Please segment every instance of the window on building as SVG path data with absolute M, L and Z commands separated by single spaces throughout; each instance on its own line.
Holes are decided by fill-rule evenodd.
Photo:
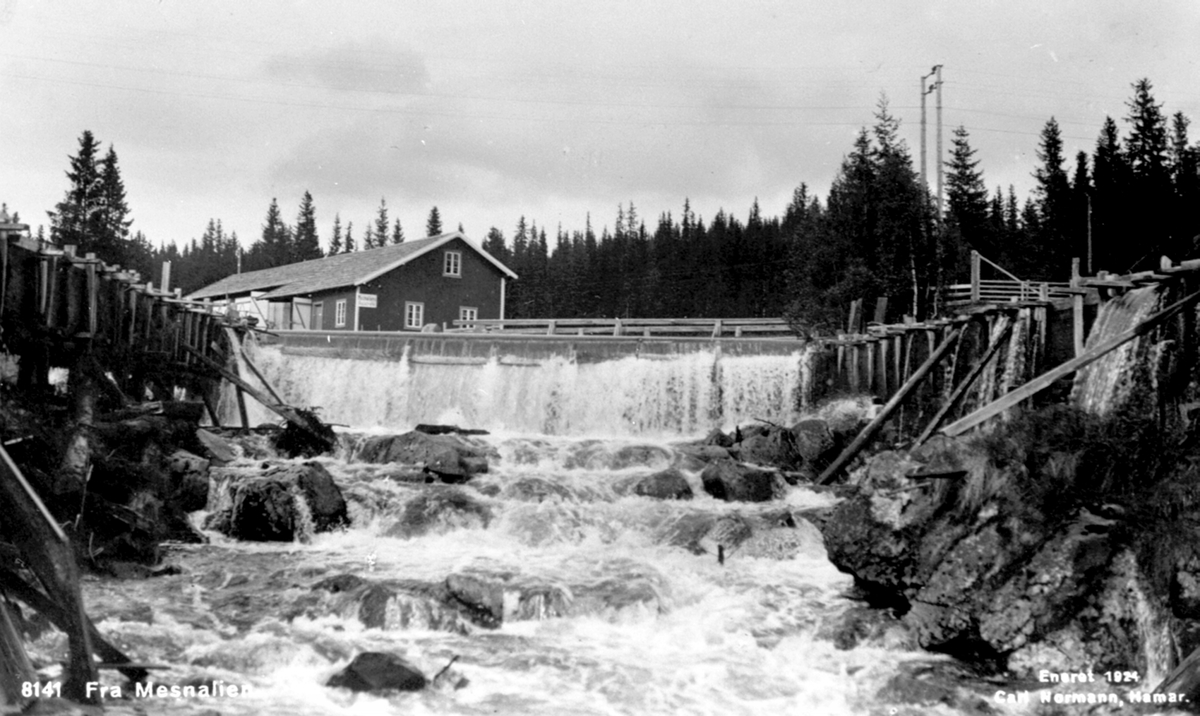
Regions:
M 461 260 L 462 254 L 458 251 L 447 251 L 444 255 L 444 276 L 461 276 Z
M 335 327 L 344 327 L 346 324 L 347 300 L 342 299 L 335 302 Z
M 460 307 L 459 320 L 462 321 L 476 321 L 478 318 L 478 309 L 475 307 L 464 307 Z
M 405 328 L 412 329 L 421 329 L 424 322 L 423 318 L 424 304 L 420 302 L 405 302 Z

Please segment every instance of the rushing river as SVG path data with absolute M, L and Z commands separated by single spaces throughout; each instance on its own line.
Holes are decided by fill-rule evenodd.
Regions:
M 111 714 L 885 714 L 875 695 L 905 661 L 927 657 L 882 645 L 835 649 L 830 630 L 852 603 L 844 595 L 852 583 L 827 561 L 819 532 L 799 516 L 804 510 L 831 504 L 832 497 L 795 486 L 785 500 L 758 506 L 708 498 L 701 489 L 695 468 L 672 446 L 696 438 L 715 425 L 794 420 L 803 407 L 803 355 L 725 358 L 719 366 L 711 353 L 640 362 L 630 359 L 587 367 L 560 362 L 539 367 L 371 363 L 284 355 L 278 348 L 257 349 L 254 359 L 290 402 L 322 406 L 326 420 L 351 425 L 351 430 L 399 433 L 419 422 L 450 422 L 497 431 L 477 439 L 493 453 L 487 473 L 463 488 L 428 486 L 389 479 L 386 467 L 326 457 L 320 460 L 340 484 L 354 527 L 288 544 L 238 543 L 211 532 L 211 545 L 168 545 L 165 558 L 182 572 L 141 581 L 85 580 L 85 600 L 100 629 L 142 662 L 171 667 L 154 675 L 167 685 L 207 679 L 250 689 L 247 694 L 206 699 L 143 698 L 105 701 Z M 496 628 L 481 627 L 422 605 L 420 598 L 394 596 L 365 617 L 368 599 L 313 589 L 313 584 L 345 574 L 385 586 L 443 583 L 451 575 L 471 575 L 503 586 L 505 621 Z M 357 652 L 395 651 L 432 677 L 457 656 L 453 669 L 467 685 L 385 696 L 352 693 L 324 686 Z M 426 533 L 404 534 L 406 505 L 433 489 L 464 489 L 486 508 L 484 516 L 443 519 Z M 641 475 L 681 466 L 698 497 L 687 501 L 663 501 L 631 494 L 630 484 Z M 724 565 L 704 545 L 723 524 L 752 524 L 759 533 L 786 537 L 752 541 L 726 555 Z M 225 472 L 251 469 L 263 460 L 245 456 Z M 47 635 L 36 646 L 51 654 L 60 645 Z M 219 499 L 221 471 L 215 480 L 210 507 Z

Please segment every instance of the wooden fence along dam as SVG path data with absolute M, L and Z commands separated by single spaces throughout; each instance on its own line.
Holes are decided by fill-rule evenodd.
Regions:
M 1133 275 L 1076 277 L 1066 285 L 1030 284 L 1013 279 L 985 282 L 976 256 L 971 284 L 951 289 L 946 318 L 890 324 L 861 321 L 861 303 L 854 309 L 846 331 L 837 337 L 799 339 L 780 319 L 574 319 L 461 322 L 440 332 L 378 333 L 323 331 L 270 332 L 226 320 L 216 305 L 188 301 L 94 257 L 32 242 L 22 227 L 0 224 L 0 336 L 21 390 L 49 390 L 52 369 L 68 370 L 72 435 L 54 493 L 86 489 L 90 430 L 104 418 L 95 412 L 100 394 L 132 411 L 195 410 L 213 423 L 248 428 L 254 423 L 245 395 L 315 440 L 328 439 L 328 429 L 308 408 L 319 405 L 241 345 L 248 334 L 285 356 L 350 361 L 347 365 L 453 366 L 457 371 L 521 376 L 531 385 L 555 369 L 560 377 L 540 387 L 537 399 L 553 407 L 514 427 L 546 433 L 608 429 L 588 420 L 615 401 L 602 382 L 635 380 L 634 361 L 650 366 L 676 363 L 715 385 L 710 395 L 690 396 L 682 378 L 664 382 L 664 414 L 630 419 L 631 409 L 616 404 L 611 420 L 627 422 L 630 431 L 704 432 L 715 421 L 735 422 L 770 418 L 739 411 L 731 394 L 745 375 L 774 366 L 786 366 L 777 379 L 794 383 L 780 398 L 796 414 L 833 396 L 874 395 L 879 405 L 868 425 L 818 479 L 832 483 L 875 438 L 922 443 L 936 433 L 955 436 L 1006 418 L 1019 403 L 1039 393 L 1101 412 L 1139 399 L 1139 387 L 1118 378 L 1132 370 L 1152 371 L 1153 401 L 1170 420 L 1188 420 L 1197 351 L 1195 304 L 1200 295 L 1200 260 Z M 0 590 L 42 612 L 69 636 L 68 692 L 86 701 L 81 685 L 96 680 L 97 669 L 114 668 L 137 680 L 153 665 L 136 663 L 100 635 L 83 611 L 73 551 L 66 533 L 5 446 L 0 446 L 0 503 L 9 514 L 0 530 L 37 580 L 19 574 L 11 559 L 0 565 Z M 0 696 L 34 678 L 7 606 L 0 600 Z M 562 400 L 562 377 L 590 366 L 620 364 L 599 383 L 580 383 L 598 392 L 577 406 Z M 491 410 L 519 412 L 532 395 L 504 393 Z M 461 389 L 464 412 L 479 391 L 477 382 L 463 388 L 441 387 L 428 404 L 447 399 L 448 391 Z M 354 381 L 367 393 L 373 389 L 368 375 L 348 368 L 343 394 Z M 1139 336 L 1157 335 L 1153 366 Z

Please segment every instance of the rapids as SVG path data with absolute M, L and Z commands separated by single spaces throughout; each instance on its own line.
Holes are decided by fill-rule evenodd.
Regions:
M 756 418 L 787 423 L 803 411 L 806 370 L 800 356 L 717 356 L 703 352 L 662 360 L 625 359 L 588 366 L 553 361 L 540 367 L 351 361 L 288 355 L 258 347 L 252 358 L 291 403 L 322 406 L 324 418 L 359 433 L 408 431 L 415 422 L 449 422 L 496 431 L 479 439 L 492 451 L 491 470 L 464 487 L 447 488 L 389 479 L 387 467 L 322 457 L 347 499 L 354 526 L 344 532 L 310 535 L 289 544 L 241 543 L 211 532 L 208 545 L 167 545 L 166 560 L 181 572 L 139 581 L 85 578 L 85 605 L 101 630 L 141 662 L 169 666 L 152 677 L 165 685 L 216 680 L 250 690 L 246 695 L 199 698 L 107 698 L 108 714 L 547 714 L 881 714 L 877 693 L 911 661 L 931 658 L 886 642 L 836 649 L 831 632 L 853 603 L 845 596 L 853 580 L 829 564 L 819 531 L 803 519 L 803 510 L 832 504 L 832 496 L 795 486 L 785 500 L 765 505 L 731 504 L 709 498 L 675 443 Z M 329 688 L 323 684 L 361 651 L 395 651 L 431 677 L 458 656 L 452 670 L 469 681 L 464 687 L 380 696 Z M 494 629 L 473 624 L 420 597 L 455 575 L 502 584 L 504 622 Z M 481 509 L 447 517 L 416 533 L 402 527 L 406 508 L 425 493 L 443 489 L 464 490 Z M 698 496 L 689 501 L 661 501 L 632 494 L 633 480 L 672 465 L 680 467 Z M 735 522 L 755 525 L 766 538 L 746 540 L 720 563 L 711 550 L 714 533 Z M 257 467 L 263 456 L 249 449 L 247 456 L 213 474 L 209 511 L 226 497 L 224 475 Z M 65 650 L 61 635 L 48 629 L 30 651 L 43 666 Z M 380 589 L 335 594 L 312 587 L 335 576 L 380 585 Z M 115 672 L 105 671 L 106 684 L 121 684 Z M 796 529 L 771 529 L 793 518 Z M 921 713 L 954 713 L 941 706 Z

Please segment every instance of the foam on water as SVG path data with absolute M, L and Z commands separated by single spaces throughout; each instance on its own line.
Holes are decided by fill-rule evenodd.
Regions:
M 715 349 L 664 356 L 625 356 L 595 363 L 577 363 L 566 356 L 549 356 L 535 365 L 509 362 L 495 355 L 483 363 L 427 362 L 426 358 L 410 355 L 410 345 L 399 360 L 381 358 L 368 360 L 285 354 L 278 346 L 256 346 L 246 343 L 256 365 L 287 402 L 300 406 L 320 406 L 324 420 L 361 429 L 378 428 L 404 430 L 419 422 L 447 422 L 507 433 L 604 437 L 679 437 L 702 433 L 714 427 L 731 428 L 758 418 L 784 423 L 795 420 L 806 401 L 810 356 L 802 349 L 787 355 L 730 355 Z M 233 392 L 221 400 L 222 419 L 234 425 L 238 419 Z M 278 421 L 276 417 L 248 403 L 251 423 Z

